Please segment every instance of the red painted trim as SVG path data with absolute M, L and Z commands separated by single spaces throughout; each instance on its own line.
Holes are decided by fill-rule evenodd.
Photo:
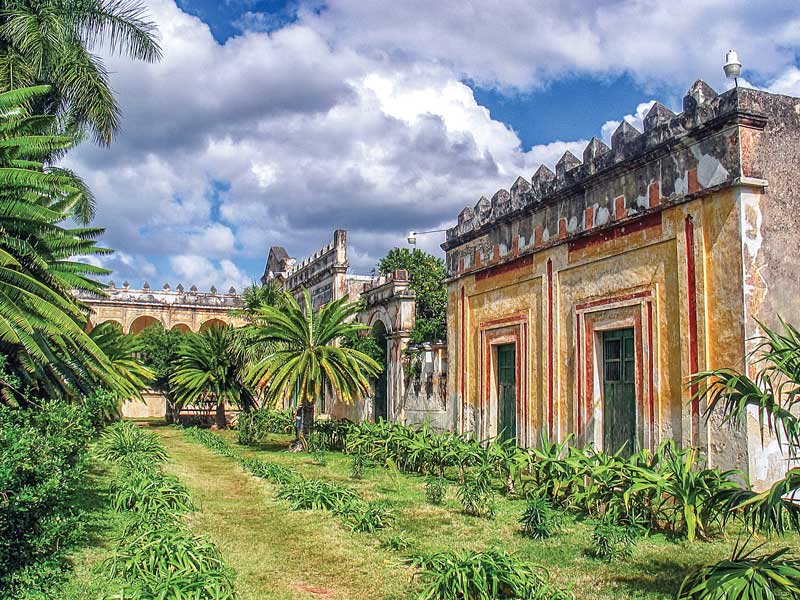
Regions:
M 612 297 L 605 298 L 576 305 L 576 310 L 584 310 L 590 308 L 640 298 L 648 298 L 652 296 L 652 292 L 648 290 L 633 293 Z
M 461 406 L 461 431 L 464 432 L 466 411 L 465 384 L 466 373 L 465 356 L 465 331 L 466 327 L 465 318 L 465 289 L 462 285 L 461 289 L 460 306 L 460 384 Z
M 685 229 L 687 264 L 687 286 L 688 306 L 690 369 L 690 374 L 693 375 L 699 371 L 697 329 L 697 313 L 695 255 L 694 225 L 691 215 L 687 215 L 685 219 Z M 691 440 L 693 445 L 697 445 L 699 436 L 699 401 L 694 397 L 698 389 L 698 385 L 694 384 L 689 387 L 692 398 L 691 407 Z
M 653 306 L 652 302 L 647 302 L 648 322 L 648 361 L 649 367 L 648 371 L 649 383 L 648 393 L 649 409 L 649 428 L 650 450 L 653 451 L 655 447 L 654 435 L 655 425 L 654 387 L 654 369 L 655 371 L 654 358 L 655 355 L 653 343 Z
M 528 426 L 527 422 L 528 416 L 527 388 L 528 380 L 528 345 L 527 338 L 528 324 L 526 322 L 522 324 L 522 340 L 520 350 L 522 356 L 523 366 L 520 377 L 522 388 L 522 394 L 520 400 L 523 418 L 521 424 L 522 431 L 518 431 L 518 443 L 521 442 L 523 446 L 528 446 Z
M 662 220 L 661 210 L 636 219 L 628 220 L 607 228 L 602 229 L 598 231 L 569 242 L 568 247 L 570 253 L 592 247 L 605 242 L 624 237 L 637 232 L 652 229 L 661 230 Z
M 491 328 L 503 325 L 523 322 L 527 320 L 527 315 L 523 313 L 518 314 L 487 321 L 485 321 L 480 323 L 480 328 L 483 329 Z
M 580 315 L 576 314 L 576 340 L 575 344 L 576 348 L 576 359 L 577 383 L 577 401 L 576 408 L 577 434 L 580 439 L 582 432 L 582 376 L 583 366 L 581 362 L 582 349 L 581 344 Z
M 529 266 L 533 264 L 533 255 L 530 254 L 525 256 L 517 258 L 508 262 L 492 267 L 478 273 L 475 276 L 476 281 L 482 281 L 506 273 Z M 499 247 L 495 246 L 495 260 L 499 260 Z
M 552 441 L 554 430 L 554 353 L 553 302 L 553 270 L 552 259 L 548 259 L 547 266 L 548 308 L 548 435 Z

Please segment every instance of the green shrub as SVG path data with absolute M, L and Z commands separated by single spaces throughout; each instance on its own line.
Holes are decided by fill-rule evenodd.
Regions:
M 683 581 L 677 596 L 677 600 L 775 600 L 800 597 L 800 560 L 788 555 L 789 549 L 783 548 L 767 554 L 755 555 L 760 546 L 749 549 L 743 544 L 737 543 L 730 558 L 711 565 L 695 569 L 687 575 Z
M 463 483 L 459 486 L 457 494 L 464 513 L 469 515 L 481 517 L 492 518 L 495 510 L 493 493 L 491 487 L 491 475 L 489 471 L 484 469 L 478 469 L 467 474 Z
M 394 512 L 383 502 L 374 502 L 355 501 L 344 503 L 336 512 L 343 516 L 347 524 L 354 530 L 369 533 L 373 533 L 378 530 L 388 527 L 394 519 Z
M 312 480 L 297 480 L 286 483 L 277 494 L 279 498 L 289 501 L 292 510 L 327 510 L 338 512 L 343 510 L 352 503 L 358 501 L 358 496 L 355 490 L 321 480 L 310 479 Z
M 444 477 L 436 476 L 430 476 L 426 478 L 425 491 L 425 495 L 428 502 L 435 505 L 441 505 L 444 501 L 447 490 L 447 482 Z
M 167 512 L 188 512 L 194 509 L 189 492 L 176 477 L 160 472 L 144 472 L 131 472 L 118 479 L 112 487 L 112 506 L 117 511 L 132 511 L 150 514 L 157 514 Z
M 384 538 L 380 543 L 380 546 L 385 549 L 395 551 L 407 551 L 413 548 L 415 544 L 413 539 L 407 534 L 403 532 L 398 532 Z
M 148 459 L 155 462 L 163 462 L 167 457 L 166 451 L 155 433 L 145 431 L 131 421 L 120 421 L 108 426 L 101 436 L 96 449 L 97 456 L 103 460 L 114 462 L 122 462 L 128 460 L 143 460 Z
M 596 525 L 591 538 L 590 556 L 601 560 L 610 561 L 628 558 L 632 555 L 634 546 L 643 531 L 635 526 L 616 523 L 612 518 L 604 518 Z
M 352 455 L 351 464 L 351 469 L 350 474 L 352 479 L 362 479 L 366 468 L 368 464 L 368 462 L 365 456 L 362 452 L 358 451 Z
M 263 442 L 268 434 L 290 434 L 294 432 L 294 416 L 291 410 L 259 409 L 240 414 L 237 421 L 238 443 L 245 445 L 256 445 Z
M 525 511 L 520 520 L 522 527 L 522 533 L 528 537 L 539 540 L 548 538 L 557 533 L 563 527 L 564 521 L 564 514 L 560 511 L 555 509 L 547 498 L 539 496 L 534 496 L 529 500 Z
M 85 407 L 61 402 L 43 402 L 36 409 L 24 410 L 0 406 L 0 520 L 0 590 L 7 590 L 14 598 L 14 589 L 19 585 L 31 585 L 30 581 L 59 572 L 61 552 L 73 542 L 80 533 L 80 519 L 70 508 L 70 499 L 84 471 L 83 462 L 89 440 L 94 433 L 91 415 Z
M 228 458 L 232 458 L 237 456 L 236 452 L 232 445 L 225 439 L 221 436 L 209 430 L 196 427 L 185 428 L 185 434 L 188 439 L 202 444 L 215 453 Z
M 283 485 L 303 478 L 300 475 L 291 469 L 284 466 L 254 458 L 246 458 L 239 461 L 244 470 L 257 477 L 265 479 L 276 484 Z
M 322 466 L 326 466 L 328 461 L 327 460 L 327 452 L 323 449 L 316 449 L 311 452 L 312 461 L 317 465 Z
M 571 594 L 557 590 L 550 582 L 546 570 L 525 563 L 501 550 L 493 549 L 483 552 L 457 551 L 415 555 L 410 558 L 410 564 L 418 570 L 416 577 L 422 582 L 418 600 L 499 600 L 503 599 L 546 600 L 567 600 L 573 598 Z
M 116 598 L 180 600 L 186 598 L 201 600 L 231 600 L 236 598 L 230 570 L 226 567 L 217 547 L 205 537 L 192 533 L 181 522 L 171 518 L 159 519 L 149 517 L 133 522 L 118 540 L 118 549 L 102 564 L 109 577 L 125 578 L 129 585 L 121 594 L 105 596 L 109 599 Z

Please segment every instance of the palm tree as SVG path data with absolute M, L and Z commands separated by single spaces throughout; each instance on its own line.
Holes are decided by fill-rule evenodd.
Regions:
M 116 393 L 118 401 L 142 399 L 141 392 L 149 387 L 155 376 L 152 370 L 143 365 L 138 356 L 143 344 L 138 336 L 124 335 L 120 326 L 113 322 L 104 322 L 93 328 L 89 334 L 90 337 L 106 355 L 124 383 Z M 102 381 L 97 383 L 102 386 Z
M 800 421 L 797 416 L 800 405 L 800 331 L 780 319 L 781 331 L 759 323 L 763 333 L 750 356 L 756 368 L 753 378 L 730 367 L 699 373 L 691 381 L 700 387 L 696 398 L 708 400 L 707 419 L 715 409 L 720 409 L 724 422 L 743 427 L 750 408 L 757 411 L 762 428 L 773 434 L 788 452 L 788 458 L 797 459 L 800 455 Z M 784 478 L 774 483 L 771 489 L 758 493 L 748 489 L 738 490 L 727 498 L 726 514 L 741 514 L 751 530 L 782 533 L 788 528 L 800 531 L 800 508 L 796 491 L 800 486 L 800 468 L 796 467 L 788 470 Z
M 0 93 L 0 352 L 6 356 L 7 368 L 19 378 L 23 387 L 51 395 L 78 395 L 90 393 L 99 381 L 114 392 L 127 389 L 128 384 L 94 340 L 84 332 L 87 309 L 75 300 L 72 291 L 76 289 L 102 295 L 104 287 L 92 278 L 107 271 L 72 259 L 73 255 L 103 254 L 111 251 L 96 247 L 95 239 L 103 229 L 86 227 L 66 228 L 60 225 L 67 220 L 77 220 L 91 211 L 91 198 L 78 178 L 71 173 L 46 166 L 45 162 L 55 152 L 64 152 L 74 144 L 72 138 L 45 134 L 52 128 L 55 117 L 30 113 L 27 107 L 35 100 L 49 93 L 50 87 L 40 86 Z
M 281 308 L 284 296 L 282 284 L 276 280 L 272 280 L 262 285 L 258 283 L 254 282 L 243 290 L 242 297 L 243 308 L 231 310 L 232 316 L 241 317 L 252 323 L 257 317 L 259 309 L 266 305 Z
M 313 427 L 314 405 L 326 389 L 331 389 L 340 402 L 351 403 L 369 394 L 371 390 L 370 380 L 378 375 L 383 369 L 374 359 L 356 349 L 336 346 L 336 341 L 354 331 L 365 329 L 364 325 L 351 321 L 361 307 L 345 298 L 331 302 L 314 312 L 308 291 L 304 289 L 304 304 L 303 309 L 290 293 L 283 291 L 283 307 L 264 306 L 259 310 L 255 336 L 258 340 L 275 344 L 274 350 L 253 364 L 249 369 L 248 382 L 264 389 L 265 401 L 276 404 L 295 395 L 302 408 L 302 434 L 307 436 Z
M 242 355 L 238 350 L 237 331 L 229 326 L 214 326 L 196 334 L 186 334 L 180 347 L 175 369 L 170 378 L 170 383 L 177 406 L 181 406 L 198 401 L 210 401 L 216 403 L 216 423 L 219 428 L 226 428 L 225 411 L 226 402 L 238 406 L 244 410 L 249 410 L 253 402 L 253 397 L 248 387 L 243 381 L 244 361 Z
M 58 115 L 61 129 L 79 135 L 87 129 L 99 144 L 109 144 L 120 123 L 120 109 L 109 83 L 109 75 L 101 59 L 91 52 L 102 46 L 114 53 L 124 54 L 134 59 L 152 62 L 161 58 L 161 50 L 156 38 L 156 27 L 148 18 L 144 3 L 137 0 L 5 0 L 0 9 L 0 91 L 41 84 L 51 84 L 51 93 L 37 101 L 39 111 Z

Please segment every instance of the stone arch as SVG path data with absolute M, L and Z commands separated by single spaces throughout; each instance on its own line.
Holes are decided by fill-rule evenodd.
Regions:
M 171 328 L 171 330 L 175 331 L 179 331 L 182 333 L 187 333 L 191 332 L 191 328 L 188 324 L 184 323 L 175 323 Z
M 157 323 L 161 322 L 159 319 L 150 315 L 141 315 L 133 320 L 130 325 L 128 333 L 134 335 L 139 333 L 146 328 Z
M 369 318 L 367 324 L 372 332 L 376 326 L 380 321 L 387 335 L 393 332 L 392 322 L 393 322 L 387 310 L 383 307 L 380 307 L 372 313 Z
M 92 329 L 98 325 L 100 324 L 107 323 L 111 323 L 115 326 L 119 328 L 120 331 L 122 331 L 123 327 L 122 323 L 117 320 L 113 319 L 105 319 L 96 324 L 92 324 Z
M 202 323 L 200 327 L 201 332 L 209 328 L 214 326 L 223 327 L 228 325 L 228 323 L 218 318 L 211 318 Z
M 389 332 L 382 318 L 375 318 L 370 330 L 370 334 L 376 341 L 382 352 L 382 361 L 384 368 L 377 378 L 374 383 L 373 406 L 373 417 L 376 422 L 380 419 L 388 420 L 388 343 L 387 336 Z
M 85 328 L 84 326 L 84 330 L 87 334 L 91 333 L 95 326 L 91 319 L 88 319 Z

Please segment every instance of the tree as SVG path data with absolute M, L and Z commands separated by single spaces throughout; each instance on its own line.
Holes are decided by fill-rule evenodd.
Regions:
M 176 329 L 166 330 L 162 324 L 158 322 L 144 329 L 135 337 L 138 341 L 139 347 L 139 356 L 145 366 L 153 372 L 152 388 L 164 394 L 167 404 L 166 418 L 171 423 L 175 416 L 175 399 L 170 382 L 170 378 L 174 370 L 179 354 L 179 350 L 185 334 Z
M 418 343 L 439 341 L 446 338 L 446 326 L 447 292 L 445 283 L 446 275 L 446 268 L 443 260 L 419 249 L 393 248 L 378 264 L 378 270 L 381 275 L 388 275 L 398 269 L 406 269 L 409 274 L 411 289 L 416 293 L 416 314 L 415 327 L 411 334 L 412 341 Z
M 11 90 L 39 84 L 48 84 L 52 87 L 47 95 L 37 98 L 38 112 L 57 114 L 60 129 L 79 137 L 83 131 L 88 131 L 98 143 L 109 144 L 120 124 L 120 109 L 110 85 L 108 73 L 101 59 L 91 52 L 100 47 L 137 60 L 152 62 L 161 58 L 161 50 L 156 38 L 156 27 L 148 18 L 144 3 L 133 0 L 5 0 L 0 9 L 0 90 Z
M 255 282 L 243 290 L 242 297 L 243 307 L 230 312 L 235 316 L 238 316 L 252 322 L 257 318 L 258 310 L 264 306 L 271 306 L 281 308 L 283 301 L 283 286 L 278 280 L 272 280 L 262 285 Z
M 260 324 L 256 326 L 256 338 L 262 342 L 275 344 L 274 351 L 254 363 L 248 370 L 248 382 L 264 390 L 265 401 L 275 404 L 296 396 L 302 407 L 302 434 L 306 437 L 313 429 L 314 405 L 327 388 L 331 389 L 340 402 L 351 403 L 369 394 L 371 390 L 370 380 L 380 373 L 381 367 L 374 359 L 359 350 L 335 345 L 339 339 L 366 327 L 351 320 L 359 310 L 359 304 L 350 302 L 345 298 L 333 301 L 314 311 L 308 291 L 304 289 L 304 304 L 302 308 L 289 292 L 283 292 L 283 308 L 264 306 L 259 311 Z
M 105 354 L 125 385 L 118 388 L 114 397 L 120 402 L 126 400 L 141 399 L 141 391 L 147 389 L 154 378 L 154 372 L 148 368 L 142 363 L 137 355 L 142 349 L 141 341 L 138 336 L 124 335 L 119 325 L 112 322 L 104 322 L 93 328 L 89 336 Z M 98 381 L 98 385 L 102 386 L 102 381 Z
M 96 246 L 96 238 L 104 231 L 99 228 L 62 226 L 63 222 L 79 220 L 88 212 L 91 199 L 79 178 L 67 171 L 47 166 L 51 156 L 70 149 L 74 142 L 70 137 L 49 135 L 55 118 L 51 115 L 31 114 L 29 104 L 50 92 L 47 86 L 14 90 L 0 94 L 0 352 L 6 356 L 6 370 L 15 374 L 21 386 L 39 397 L 65 395 L 74 397 L 90 395 L 99 384 L 117 394 L 130 389 L 130 383 L 116 368 L 94 339 L 84 331 L 88 310 L 74 298 L 73 289 L 102 296 L 104 286 L 92 278 L 109 271 L 72 259 L 76 255 L 106 254 L 111 251 Z M 4 392 L 2 397 L 9 401 L 10 396 Z
M 252 394 L 243 377 L 245 364 L 242 355 L 237 349 L 237 331 L 229 326 L 213 326 L 199 333 L 184 334 L 174 372 L 170 375 L 170 385 L 177 404 L 182 405 L 200 400 L 207 400 L 216 404 L 216 423 L 219 428 L 226 428 L 225 411 L 226 402 L 232 404 L 249 411 L 253 401 Z

